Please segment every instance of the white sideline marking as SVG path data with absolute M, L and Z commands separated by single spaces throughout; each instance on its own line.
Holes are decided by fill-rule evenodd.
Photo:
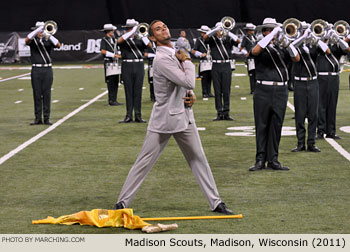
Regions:
M 239 85 L 235 85 L 235 88 L 240 88 L 240 86 Z
M 32 78 L 30 76 L 27 76 L 18 78 L 20 80 L 29 80 Z
M 344 157 L 349 161 L 350 161 L 350 153 L 349 153 L 340 145 L 333 139 L 329 138 L 325 138 L 326 141 L 337 151 Z M 295 109 L 293 105 L 288 101 L 287 105 L 294 113 L 295 111 Z
M 207 129 L 204 127 L 197 127 L 197 130 L 200 131 L 205 131 Z
M 53 130 L 67 120 L 73 116 L 93 103 L 100 98 L 108 93 L 108 91 L 105 91 L 81 106 L 70 113 L 46 129 L 42 131 L 38 134 L 11 151 L 7 154 L 0 158 L 0 165 L 28 146 L 47 134 Z
M 60 101 L 58 100 L 53 100 L 52 103 L 58 103 Z
M 79 90 L 84 90 L 84 88 L 79 88 Z
M 32 74 L 30 73 L 25 73 L 27 74 L 23 74 L 7 78 L 3 79 L 0 80 L 0 82 L 4 82 L 10 80 L 19 78 Z
M 18 89 L 19 92 L 23 91 L 25 89 Z
M 246 97 L 242 97 L 239 99 L 243 100 L 247 100 L 247 98 Z
M 20 100 L 16 101 L 15 104 L 18 104 L 23 102 Z

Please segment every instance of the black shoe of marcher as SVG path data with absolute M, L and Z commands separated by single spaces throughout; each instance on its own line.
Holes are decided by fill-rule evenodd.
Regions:
M 305 145 L 302 144 L 298 144 L 295 148 L 290 151 L 295 152 L 305 151 L 306 150 Z
M 229 115 L 224 115 L 224 120 L 233 121 L 234 119 Z
M 224 120 L 224 116 L 222 115 L 218 115 L 217 117 L 213 119 L 213 121 L 217 121 Z
M 146 120 L 144 120 L 140 117 L 136 117 L 135 120 L 135 122 L 140 123 L 146 123 Z
M 45 125 L 52 125 L 52 123 L 49 119 L 45 119 L 44 122 Z
M 324 134 L 322 133 L 317 133 L 315 137 L 315 140 L 320 140 L 324 139 Z
M 265 164 L 266 163 L 262 161 L 258 161 L 251 167 L 250 167 L 249 171 L 257 171 L 261 170 L 266 169 Z
M 279 170 L 286 171 L 290 170 L 290 168 L 282 165 L 281 163 L 277 161 L 272 161 L 274 162 L 269 162 L 267 166 L 267 168 L 269 168 L 275 170 Z
M 131 123 L 133 121 L 130 117 L 126 116 L 124 120 L 119 121 L 119 123 Z
M 216 97 L 215 96 L 215 95 L 211 93 L 207 96 L 210 98 Z
M 307 150 L 311 152 L 321 152 L 321 151 L 317 146 L 313 145 L 308 145 L 308 146 Z
M 32 125 L 38 125 L 42 124 L 42 120 L 41 119 L 37 119 L 35 120 L 31 123 L 29 124 Z
M 118 210 L 119 209 L 124 209 L 125 208 L 123 204 L 120 202 L 118 203 L 116 203 L 114 207 L 114 209 Z
M 208 98 L 210 97 L 206 94 L 203 94 L 203 98 Z
M 328 134 L 327 133 L 326 138 L 339 139 L 341 139 L 341 137 L 337 135 L 332 135 Z
M 228 209 L 225 204 L 226 203 L 221 202 L 215 209 L 213 212 L 216 212 L 228 215 L 233 215 L 233 214 L 232 210 Z

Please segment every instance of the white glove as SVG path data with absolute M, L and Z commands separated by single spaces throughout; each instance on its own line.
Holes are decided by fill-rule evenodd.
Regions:
M 297 47 L 301 45 L 302 43 L 308 36 L 311 31 L 311 29 L 309 28 L 305 30 L 302 36 L 301 36 L 297 39 L 292 42 L 293 46 Z
M 349 46 L 347 42 L 341 39 L 340 38 L 338 42 L 340 47 L 343 51 L 349 50 L 348 49 Z
M 321 48 L 324 53 L 326 52 L 328 48 L 327 43 L 326 45 L 323 41 L 319 40 L 318 39 L 317 45 Z
M 136 31 L 138 26 L 134 26 L 131 31 L 128 32 L 123 35 L 122 36 L 123 39 L 126 40 L 131 37 L 131 36 L 135 34 Z
M 53 44 L 54 45 L 56 46 L 59 42 L 53 35 L 49 35 L 49 39 Z
M 44 26 L 39 26 L 39 27 L 35 29 L 35 30 L 30 33 L 29 33 L 27 37 L 31 40 L 38 34 L 36 33 L 42 32 L 44 30 Z
M 146 57 L 150 58 L 154 58 L 155 56 L 155 54 L 153 53 L 148 53 L 148 56 Z
M 143 43 L 147 46 L 150 42 L 150 40 L 146 37 L 142 37 L 142 39 Z
M 114 58 L 115 57 L 114 53 L 107 51 L 106 50 L 106 55 L 105 56 L 110 58 Z
M 239 40 L 238 39 L 238 37 L 234 34 L 230 32 L 229 31 L 228 36 L 231 38 L 235 41 Z
M 258 43 L 258 44 L 261 48 L 265 48 L 271 41 L 274 37 L 281 29 L 279 26 L 276 26 L 271 33 L 270 33 L 261 40 Z
M 297 57 L 298 53 L 298 52 L 294 46 L 293 44 L 290 44 L 288 48 L 287 49 L 289 53 L 290 57 L 294 58 Z
M 201 57 L 203 53 L 202 53 L 198 51 L 196 51 L 195 54 L 196 57 Z
M 207 36 L 210 37 L 214 35 L 219 31 L 223 29 L 219 26 L 215 27 L 215 28 L 211 30 L 206 33 Z

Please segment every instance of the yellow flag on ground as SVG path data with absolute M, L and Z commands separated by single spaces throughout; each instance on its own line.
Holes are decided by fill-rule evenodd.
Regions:
M 129 229 L 142 229 L 143 227 L 151 225 L 151 224 L 145 222 L 138 216 L 133 214 L 133 209 L 105 210 L 107 209 L 96 209 L 89 211 L 82 211 L 70 215 L 66 215 L 55 218 L 49 216 L 45 219 L 37 220 L 33 220 L 31 224 L 58 224 L 71 225 L 79 223 L 81 225 L 88 225 L 100 227 L 123 227 Z

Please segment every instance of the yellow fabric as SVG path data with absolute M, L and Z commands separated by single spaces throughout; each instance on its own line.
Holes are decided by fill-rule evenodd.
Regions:
M 129 229 L 140 229 L 151 224 L 145 222 L 138 216 L 133 214 L 133 209 L 105 210 L 107 209 L 94 209 L 90 211 L 83 211 L 69 215 L 59 216 L 61 217 L 55 218 L 49 216 L 45 219 L 37 220 L 33 220 L 31 224 L 59 224 L 70 225 L 78 223 L 81 225 L 88 225 L 100 227 L 123 227 Z

